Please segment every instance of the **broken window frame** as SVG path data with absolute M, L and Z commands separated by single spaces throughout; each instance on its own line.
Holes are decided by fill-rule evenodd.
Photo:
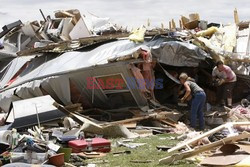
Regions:
M 129 92 L 133 98 L 135 102 L 138 105 L 139 104 L 135 97 L 134 96 L 129 85 L 124 77 L 125 76 L 121 73 L 113 73 L 115 74 L 107 75 L 101 75 L 95 76 L 93 77 L 94 81 L 94 82 L 98 87 L 105 97 L 107 101 L 109 98 L 106 94 L 124 93 L 125 93 Z M 112 90 L 112 93 L 110 90 L 106 90 L 106 91 L 102 89 L 102 88 L 99 84 L 96 79 L 99 78 L 109 76 L 114 76 L 117 75 L 121 75 L 122 79 L 123 79 L 125 84 L 126 84 L 127 88 L 128 89 L 122 90 Z

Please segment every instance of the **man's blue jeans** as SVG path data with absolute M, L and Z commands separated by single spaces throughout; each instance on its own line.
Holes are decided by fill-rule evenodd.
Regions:
M 196 128 L 196 122 L 198 116 L 199 122 L 199 129 L 204 129 L 204 114 L 203 112 L 206 100 L 206 96 L 205 92 L 201 91 L 203 92 L 198 92 L 194 94 L 194 96 L 192 100 L 191 110 L 190 117 L 191 126 L 192 128 Z

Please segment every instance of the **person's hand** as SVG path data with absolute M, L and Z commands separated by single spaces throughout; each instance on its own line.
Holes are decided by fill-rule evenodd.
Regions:
M 184 103 L 185 102 L 185 98 L 183 98 L 185 97 L 181 98 L 181 103 Z
M 220 79 L 218 82 L 218 86 L 219 86 L 226 82 L 226 80 L 224 79 Z

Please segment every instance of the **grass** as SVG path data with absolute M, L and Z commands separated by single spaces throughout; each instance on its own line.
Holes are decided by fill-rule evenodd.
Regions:
M 159 166 L 158 164 L 158 160 L 165 157 L 169 155 L 166 151 L 163 151 L 157 150 L 156 146 L 174 146 L 180 141 L 174 140 L 169 139 L 175 135 L 173 135 L 167 134 L 164 134 L 160 135 L 156 135 L 148 137 L 134 139 L 133 143 L 147 143 L 146 145 L 140 146 L 134 149 L 127 148 L 122 146 L 123 147 L 117 147 L 113 146 L 112 149 L 111 153 L 107 154 L 107 156 L 100 158 L 87 160 L 88 163 L 94 163 L 99 167 L 111 167 L 109 166 L 116 167 L 146 167 Z M 177 161 L 170 165 L 173 167 L 193 167 L 198 166 L 193 163 L 189 161 L 185 160 L 180 160 L 182 161 Z M 113 156 L 112 152 L 125 151 L 130 149 L 131 153 L 132 154 L 121 154 L 117 156 Z M 149 163 L 134 163 L 130 161 L 132 160 L 149 160 L 153 161 Z M 115 139 L 113 140 L 112 141 L 112 145 L 115 145 L 116 141 L 119 141 L 119 139 Z M 100 163 L 103 162 L 106 161 L 106 163 Z

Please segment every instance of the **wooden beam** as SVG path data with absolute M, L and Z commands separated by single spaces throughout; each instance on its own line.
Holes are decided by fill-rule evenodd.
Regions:
M 176 29 L 176 25 L 174 19 L 171 20 L 172 28 L 172 29 Z
M 166 157 L 159 160 L 159 164 L 164 165 L 162 164 L 168 165 L 166 164 L 170 164 L 177 160 L 180 160 L 186 158 L 191 157 L 205 151 L 210 150 L 216 147 L 221 146 L 225 144 L 232 143 L 243 139 L 248 138 L 250 137 L 250 133 L 246 132 L 243 132 L 242 134 L 235 136 L 228 137 L 212 143 L 210 144 L 205 145 L 186 152 L 175 154 L 171 156 Z
M 234 14 L 234 18 L 235 24 L 239 24 L 240 21 L 239 20 L 237 9 L 235 7 Z
M 153 113 L 155 114 L 151 114 L 143 116 L 132 118 L 119 121 L 116 121 L 108 123 L 110 126 L 110 124 L 113 125 L 125 124 L 126 123 L 135 122 L 148 119 L 152 118 L 156 118 L 157 117 L 157 113 Z
M 34 48 L 30 48 L 17 52 L 17 55 L 20 56 L 26 56 L 34 54 L 46 52 L 53 51 L 53 49 L 58 48 L 56 47 L 64 48 L 60 53 L 67 51 L 67 49 L 73 49 L 69 47 L 72 42 L 79 42 L 84 48 L 84 46 L 88 46 L 96 43 L 101 42 L 112 40 L 120 38 L 124 38 L 129 36 L 129 33 L 118 33 L 116 34 L 106 35 L 96 36 L 81 38 L 77 40 L 67 41 L 62 41 L 58 43 L 55 43 L 49 44 L 43 47 Z M 156 31 L 152 31 L 154 32 L 147 31 L 145 34 L 145 36 L 151 36 L 158 35 L 167 34 L 168 31 L 161 31 L 163 32 Z
M 165 120 L 161 120 L 159 121 L 167 125 L 174 127 L 176 127 L 176 123 L 172 122 L 174 120 L 168 119 L 170 120 L 167 119 Z
M 81 125 L 84 123 L 84 122 L 77 117 L 63 106 L 56 102 L 53 103 L 53 104 L 56 108 L 64 113 L 70 117 L 76 122 Z
M 90 44 L 94 42 L 101 41 L 110 40 L 120 38 L 127 37 L 130 35 L 127 33 L 121 33 L 119 34 L 105 35 L 95 37 L 97 36 L 82 38 L 81 38 L 78 40 L 73 40 L 76 41 L 77 41 L 83 45 Z M 17 52 L 18 57 L 19 56 L 23 56 L 33 54 L 46 50 L 53 50 L 54 48 L 64 46 L 64 45 L 67 46 L 73 41 L 62 41 L 63 42 L 49 44 L 43 47 L 33 48 L 31 48 Z
M 183 28 L 182 21 L 180 19 L 179 21 L 179 26 L 182 30 Z
M 195 137 L 188 141 L 178 145 L 168 150 L 169 153 L 180 149 L 197 142 L 199 140 L 203 138 L 211 135 L 223 129 L 235 126 L 244 125 L 250 125 L 250 122 L 230 122 L 225 124 L 224 124 L 217 127 L 196 137 Z
M 164 119 L 168 119 L 167 116 L 171 113 L 167 112 L 158 112 L 160 113 L 155 113 L 147 115 L 141 116 L 140 116 L 133 118 L 117 121 L 107 123 L 110 125 L 115 125 L 124 124 L 132 122 L 135 122 L 143 120 L 150 119 L 158 120 L 160 121 L 165 120 L 165 123 L 168 123 L 170 125 L 171 123 L 171 126 L 175 126 L 174 123 Z M 102 124 L 105 125 L 106 125 L 106 123 Z

